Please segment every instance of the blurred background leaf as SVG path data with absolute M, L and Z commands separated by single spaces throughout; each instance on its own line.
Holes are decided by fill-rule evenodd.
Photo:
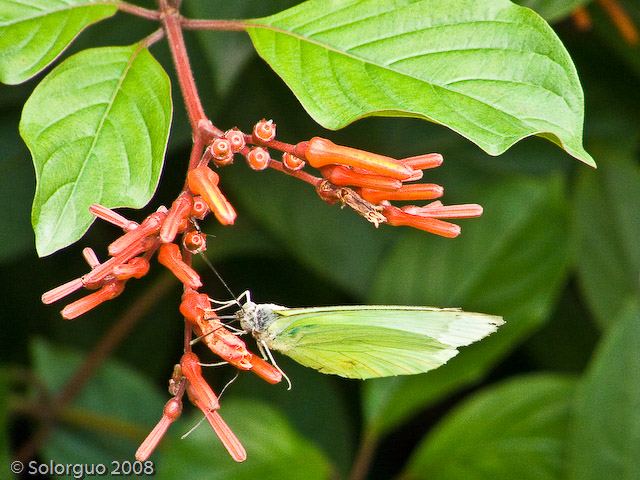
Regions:
M 407 466 L 403 478 L 444 480 L 449 479 L 486 479 L 490 478 L 511 479 L 552 480 L 562 478 L 565 470 L 566 441 L 576 380 L 567 376 L 538 374 L 515 377 L 477 393 L 451 411 L 417 448 Z
M 331 465 L 318 449 L 292 429 L 285 416 L 277 410 L 255 400 L 227 401 L 219 412 L 251 454 L 243 463 L 239 464 L 232 460 L 206 423 L 199 427 L 183 440 L 174 439 L 166 445 L 162 461 L 158 468 L 158 478 L 163 479 L 183 478 L 185 471 L 199 479 L 241 480 L 268 479 L 309 479 L 318 480 L 330 478 Z M 185 430 L 200 420 L 201 415 L 191 415 L 184 418 L 175 428 Z
M 640 477 L 640 378 L 637 374 L 640 364 L 640 353 L 637 347 L 640 340 L 640 303 L 635 299 L 624 306 L 603 339 L 576 393 L 574 417 L 571 433 L 568 479 L 583 480 L 606 478 L 633 479 Z

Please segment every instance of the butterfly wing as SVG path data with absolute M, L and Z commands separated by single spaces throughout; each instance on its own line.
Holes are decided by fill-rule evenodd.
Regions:
M 467 345 L 495 331 L 503 322 L 500 317 L 470 313 L 454 309 L 439 309 L 419 307 L 384 306 L 348 306 L 274 310 L 279 316 L 266 330 L 267 346 L 286 354 L 301 364 L 324 372 L 351 378 L 367 378 L 419 373 L 429 371 L 443 364 L 458 353 L 457 347 Z

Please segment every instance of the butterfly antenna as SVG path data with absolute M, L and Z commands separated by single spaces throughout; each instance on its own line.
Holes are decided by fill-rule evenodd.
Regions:
M 215 333 L 218 329 L 223 329 L 227 326 L 220 326 L 202 335 L 195 338 L 190 341 L 190 345 L 192 346 L 194 345 L 206 337 L 210 335 Z M 235 318 L 235 316 L 231 317 L 232 316 L 223 316 L 221 317 L 215 317 L 207 320 L 216 319 Z M 236 335 L 240 334 L 235 332 L 238 330 L 236 329 L 232 327 L 228 330 L 233 330 Z M 240 332 L 243 334 L 246 332 L 242 331 Z
M 200 251 L 200 255 L 208 266 L 215 274 L 225 288 L 230 294 L 234 299 L 235 303 L 242 309 L 242 305 L 238 302 L 237 298 L 233 292 L 228 285 L 221 276 L 207 257 Z
M 260 344 L 263 350 L 267 355 L 269 359 L 272 364 L 282 375 L 286 380 L 288 384 L 288 390 L 292 390 L 292 383 L 289 378 L 285 373 L 277 364 L 273 356 L 272 355 L 270 350 L 264 341 L 261 341 Z
M 238 378 L 239 374 L 239 370 L 236 370 L 236 373 L 234 377 L 230 380 L 227 383 L 222 389 L 220 392 L 219 396 L 218 394 L 218 399 L 221 399 L 226 389 Z
M 195 429 L 199 427 L 202 422 L 206 419 L 206 416 L 203 416 L 191 429 L 181 436 L 182 441 L 183 440 L 189 436 Z
M 199 362 L 199 365 L 203 367 L 215 367 L 228 365 L 229 363 L 225 361 L 219 361 L 221 362 L 209 363 L 203 363 Z

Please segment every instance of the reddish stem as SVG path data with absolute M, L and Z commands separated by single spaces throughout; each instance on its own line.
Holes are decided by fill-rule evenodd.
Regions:
M 218 20 L 196 19 L 181 18 L 181 27 L 192 30 L 215 30 L 238 31 L 244 31 L 249 24 L 236 20 Z
M 160 17 L 160 12 L 155 10 L 151 10 L 131 4 L 124 2 L 114 2 L 113 4 L 121 11 L 143 18 L 150 20 L 158 20 Z
M 272 159 L 269 164 L 269 167 L 273 168 L 279 171 L 304 181 L 317 187 L 323 180 L 322 178 L 319 178 L 301 170 L 292 171 L 284 167 L 284 166 L 281 162 Z
M 200 136 L 198 126 L 201 121 L 207 121 L 197 90 L 190 65 L 182 32 L 181 21 L 181 17 L 177 9 L 172 7 L 167 0 L 157 0 L 161 11 L 160 19 L 166 33 L 176 70 L 183 97 L 194 134 L 196 138 Z

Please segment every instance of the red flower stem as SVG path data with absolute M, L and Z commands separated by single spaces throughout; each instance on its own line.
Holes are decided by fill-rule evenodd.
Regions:
M 252 25 L 238 20 L 219 20 L 197 19 L 193 19 L 181 18 L 181 26 L 186 29 L 193 30 L 214 30 L 237 31 L 242 31 L 246 30 L 246 27 Z
M 275 140 L 264 142 L 257 138 L 253 135 L 246 136 L 247 143 L 255 144 L 260 145 L 278 150 L 284 152 L 289 153 L 296 156 L 295 145 L 290 144 L 282 142 Z
M 181 17 L 177 9 L 170 6 L 168 0 L 157 0 L 161 11 L 160 19 L 165 30 L 176 70 L 183 97 L 194 135 L 194 139 L 200 136 L 198 126 L 200 121 L 206 121 L 207 119 L 199 97 L 191 69 L 182 31 L 181 23 Z
M 147 48 L 149 47 L 160 40 L 165 36 L 165 32 L 160 27 L 159 29 L 155 31 L 151 34 L 146 37 L 142 40 L 140 42 L 141 45 Z
M 113 5 L 117 6 L 118 10 L 137 16 L 143 18 L 150 20 L 158 20 L 160 17 L 160 12 L 155 10 L 151 10 L 128 3 L 124 2 L 112 2 Z
M 306 182 L 316 187 L 323 181 L 322 177 L 321 179 L 301 170 L 293 171 L 285 168 L 281 162 L 272 159 L 268 167 L 270 167 Z

